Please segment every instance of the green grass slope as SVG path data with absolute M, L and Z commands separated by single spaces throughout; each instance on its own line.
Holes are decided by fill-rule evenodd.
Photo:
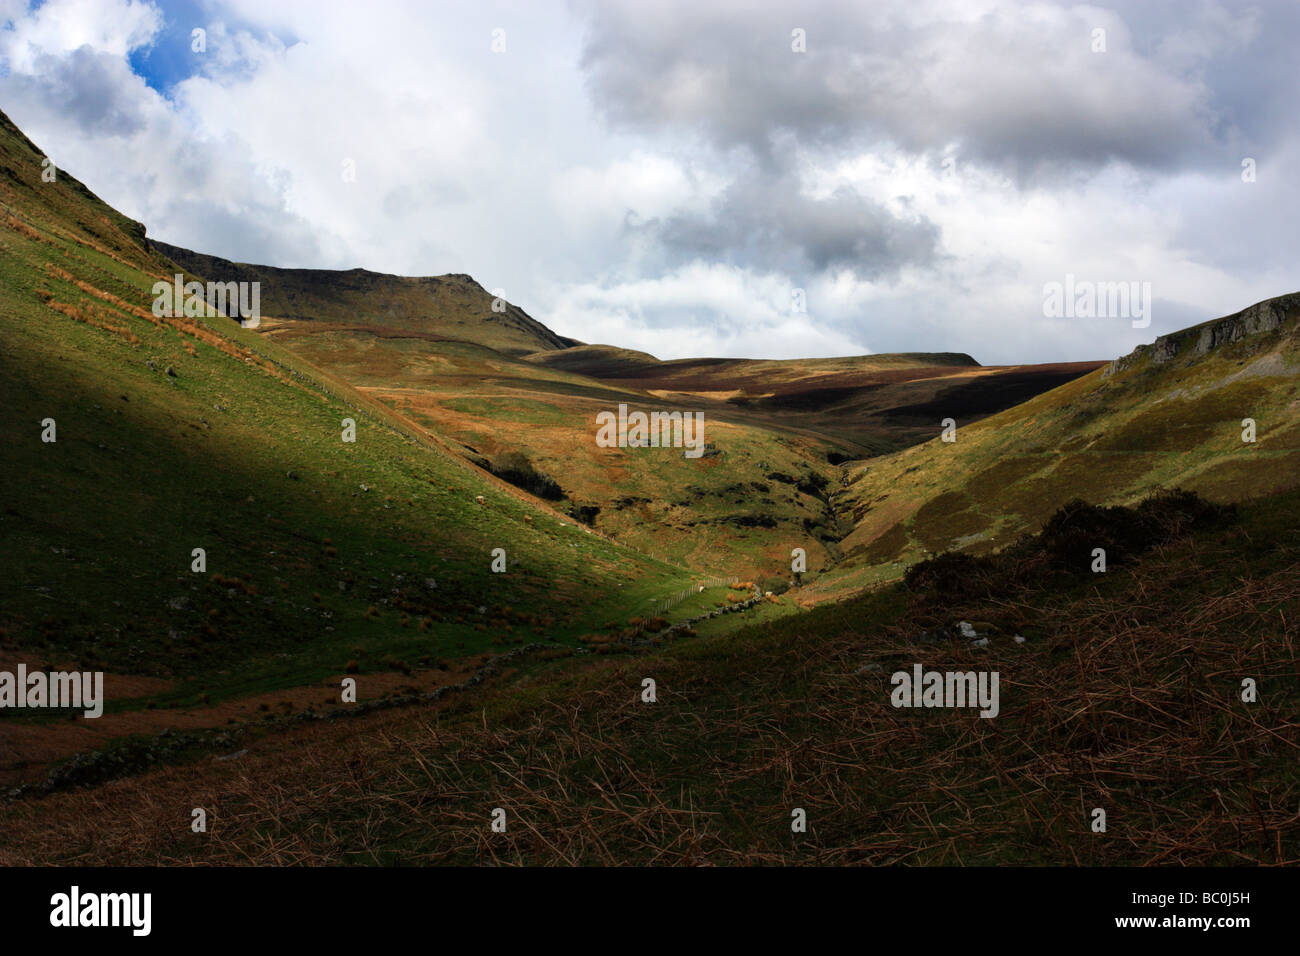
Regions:
M 65 172 L 44 183 L 40 152 L 5 119 L 0 125 L 0 202 L 6 211 L 0 249 L 0 415 L 7 436 L 0 503 L 0 661 L 109 671 L 109 708 L 142 708 L 154 701 L 212 700 L 316 681 L 351 664 L 364 675 L 536 640 L 571 640 L 593 628 L 641 613 L 653 600 L 690 584 L 689 573 L 606 540 L 449 452 L 447 443 L 266 338 L 223 317 L 159 318 L 150 313 L 152 284 L 174 268 L 147 247 L 141 227 L 111 210 Z M 146 675 L 164 680 L 167 692 L 117 694 L 114 675 Z M 3 723 L 67 718 L 28 710 L 3 714 Z M 507 572 L 490 570 L 495 548 L 506 549 Z M 190 569 L 195 548 L 206 550 L 206 573 Z M 356 442 L 342 441 L 344 418 L 356 420 Z M 56 442 L 41 441 L 46 419 L 54 420 Z
M 1073 497 L 1096 503 L 1129 503 L 1159 487 L 1183 486 L 1220 501 L 1240 501 L 1300 484 L 1300 295 L 1272 299 L 1233 315 L 1167 336 L 1125 358 L 979 422 L 967 423 L 958 407 L 933 406 L 933 439 L 914 448 L 851 467 L 846 485 L 835 496 L 836 510 L 854 527 L 844 540 L 844 584 L 896 577 L 908 563 L 947 549 L 993 550 L 1038 527 L 1051 512 Z M 959 423 L 955 442 L 944 442 L 939 435 L 941 417 L 953 417 Z M 1243 420 L 1255 421 L 1256 441 L 1243 442 Z
M 464 455 L 503 474 L 539 478 L 520 482 L 543 495 L 550 489 L 551 504 L 639 551 L 710 574 L 723 573 L 744 578 L 789 575 L 791 548 L 804 547 L 812 571 L 832 564 L 839 530 L 827 508 L 828 491 L 838 472 L 827 459 L 839 446 L 816 434 L 784 428 L 720 401 L 688 396 L 666 397 L 517 359 L 475 344 L 431 341 L 422 336 L 390 332 L 378 336 L 362 329 L 324 331 L 307 323 L 287 323 L 267 333 L 278 342 L 416 422 L 459 443 Z M 621 402 L 633 409 L 704 413 L 705 456 L 691 460 L 675 448 L 603 448 L 596 444 L 598 412 L 616 410 Z
M 502 302 L 498 311 L 493 311 L 494 297 L 466 274 L 433 277 L 404 277 L 354 269 L 344 271 L 282 268 L 238 263 L 155 241 L 151 246 L 190 274 L 229 281 L 261 282 L 262 312 L 275 319 L 307 321 L 326 327 L 342 324 L 352 328 L 360 324 L 382 330 L 420 331 L 432 339 L 447 339 L 485 345 L 507 354 L 526 354 L 541 349 L 565 349 L 575 341 L 558 335 L 516 306 Z

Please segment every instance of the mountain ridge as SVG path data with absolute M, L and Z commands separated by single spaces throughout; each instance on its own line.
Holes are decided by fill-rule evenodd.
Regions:
M 503 303 L 498 311 L 496 299 L 468 274 L 448 274 L 440 276 L 403 276 L 358 268 L 342 270 L 292 268 L 239 262 L 150 239 L 150 246 L 188 272 L 210 280 L 260 282 L 263 312 L 274 320 L 268 327 L 284 322 L 325 323 L 346 326 L 364 314 L 367 324 L 416 331 L 445 333 L 448 338 L 487 345 L 507 354 L 520 354 L 540 350 L 569 348 L 580 342 L 558 334 L 514 304 Z
M 1135 366 L 1148 357 L 1155 365 L 1171 361 L 1186 349 L 1191 357 L 1203 356 L 1214 350 L 1259 335 L 1279 330 L 1285 323 L 1300 314 L 1300 293 L 1288 293 L 1259 301 L 1237 312 L 1159 336 L 1151 343 L 1137 346 L 1133 351 L 1112 361 L 1103 374 L 1108 376 Z

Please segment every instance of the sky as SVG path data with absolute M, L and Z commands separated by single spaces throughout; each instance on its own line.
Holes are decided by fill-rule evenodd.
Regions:
M 0 0 L 0 106 L 54 162 L 163 241 L 242 262 L 422 275 L 466 273 L 567 337 L 648 351 L 658 356 L 814 357 L 900 351 L 962 351 L 987 364 L 1109 359 L 1166 333 L 1300 288 L 1300 70 L 1300 1 L 1133 0 L 1115 5 L 1009 0 L 854 0 L 816 3 L 709 0 L 470 2 L 216 0 Z M 1130 308 L 1048 309 L 1048 289 L 1136 282 Z

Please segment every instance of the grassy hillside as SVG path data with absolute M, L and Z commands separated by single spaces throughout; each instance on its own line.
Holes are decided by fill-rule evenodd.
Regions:
M 1182 495 L 1155 502 L 1137 512 L 1075 508 L 1057 517 L 1051 533 L 996 558 L 966 558 L 955 588 L 951 560 L 925 566 L 905 585 L 721 637 L 700 636 L 655 652 L 579 664 L 570 658 L 528 659 L 454 703 L 417 707 L 353 721 L 296 726 L 247 742 L 239 759 L 190 763 L 86 792 L 70 792 L 0 810 L 0 862 L 154 863 L 591 864 L 1239 865 L 1300 863 L 1295 797 L 1300 784 L 1297 647 L 1300 496 L 1292 492 L 1224 515 Z M 993 720 L 964 709 L 896 709 L 890 705 L 891 673 L 918 665 L 937 670 L 997 670 L 1001 710 Z M 1125 541 L 1124 557 L 1106 574 L 1091 574 L 1072 554 L 1078 540 Z M 212 808 L 213 832 L 200 836 L 163 821 L 196 805 Z M 981 647 L 958 635 L 957 621 L 973 621 L 989 643 Z M 646 676 L 657 681 L 657 703 L 638 697 Z M 488 828 L 495 807 L 506 809 L 506 833 Z M 806 811 L 807 833 L 791 833 L 791 812 Z M 1108 815 L 1104 834 L 1090 829 L 1098 807 Z M 1242 701 L 1244 678 L 1257 684 L 1258 700 Z
M 191 274 L 231 281 L 261 282 L 263 313 L 276 319 L 310 322 L 324 328 L 336 326 L 373 328 L 378 335 L 387 330 L 416 331 L 432 341 L 451 340 L 485 345 L 506 354 L 525 354 L 541 349 L 561 349 L 574 345 L 574 340 L 557 335 L 516 306 L 502 301 L 494 312 L 494 297 L 469 276 L 408 277 L 380 274 L 361 269 L 342 271 L 280 268 L 234 262 L 154 241 L 152 247 Z
M 1098 503 L 1129 503 L 1159 487 L 1186 487 L 1219 501 L 1236 501 L 1300 485 L 1300 335 L 1300 296 L 1285 296 L 1162 339 L 1128 357 L 982 421 L 967 423 L 957 405 L 949 413 L 959 424 L 955 443 L 938 438 L 902 452 L 852 466 L 833 503 L 852 530 L 841 543 L 846 557 L 841 584 L 866 582 L 899 575 L 903 566 L 930 554 L 954 548 L 986 553 L 1038 528 L 1053 510 L 1074 496 Z M 1243 442 L 1243 419 L 1255 421 L 1256 441 Z
M 109 711 L 204 707 L 279 688 L 327 686 L 347 669 L 362 674 L 362 696 L 386 686 L 378 675 L 391 673 L 416 686 L 439 679 L 439 662 L 534 640 L 576 643 L 579 635 L 644 613 L 653 601 L 690 585 L 689 573 L 606 540 L 457 456 L 445 442 L 261 335 L 221 316 L 161 318 L 151 313 L 151 285 L 174 267 L 148 249 L 140 226 L 116 214 L 65 172 L 44 183 L 40 153 L 6 120 L 0 127 L 0 201 L 6 210 L 0 245 L 0 410 L 8 436 L 0 510 L 0 662 L 106 670 Z M 9 710 L 0 718 L 0 772 L 24 773 L 33 724 L 67 723 L 67 715 Z M 506 573 L 490 570 L 495 548 L 506 550 Z M 196 547 L 206 551 L 206 571 L 191 569 Z M 344 418 L 356 422 L 356 441 L 343 442 Z M 55 442 L 41 440 L 52 419 Z M 305 693 L 318 703 L 332 691 Z
M 44 183 L 41 153 L 0 114 L 0 415 L 9 436 L 0 501 L 0 665 L 106 671 L 107 713 L 97 720 L 44 709 L 0 712 L 0 785 L 31 784 L 0 806 L 0 863 L 330 863 L 1297 864 L 1300 729 L 1296 655 L 1300 296 L 1284 297 L 1168 337 L 1113 363 L 987 369 L 952 353 L 778 362 L 683 360 L 564 341 L 516 310 L 494 314 L 472 281 L 267 269 L 161 249 L 66 173 Z M 263 325 L 254 331 L 220 315 L 162 317 L 151 312 L 153 282 L 172 277 L 178 256 L 202 279 L 263 282 Z M 690 460 L 674 449 L 597 447 L 594 416 L 619 405 L 705 412 L 708 455 Z M 914 667 L 1000 673 L 1000 714 L 890 706 L 890 675 Z M 760 600 L 750 581 L 698 591 L 698 580 L 788 574 L 790 548 L 807 547 L 812 584 Z M 358 680 L 359 706 L 338 701 L 345 674 Z M 188 830 L 193 806 L 210 810 L 208 834 Z M 945 417 L 959 422 L 955 443 L 933 437 Z M 1093 548 L 1107 549 L 1107 573 L 1090 571 Z M 807 811 L 808 833 L 791 833 L 792 810 Z M 488 828 L 495 807 L 507 810 L 507 833 Z M 1107 833 L 1090 831 L 1094 808 L 1107 810 Z M 1243 418 L 1254 419 L 1258 441 L 1242 442 Z M 657 701 L 642 702 L 644 678 L 656 681 Z M 1162 484 L 1203 492 L 1150 496 Z
M 637 550 L 702 571 L 724 568 L 741 577 L 789 575 L 791 548 L 805 547 L 813 571 L 833 563 L 839 530 L 827 509 L 828 488 L 839 472 L 827 460 L 840 447 L 814 433 L 782 428 L 747 416 L 721 402 L 667 397 L 522 361 L 479 346 L 394 334 L 374 335 L 359 329 L 326 332 L 295 322 L 272 329 L 269 336 L 422 425 L 458 441 L 465 456 L 507 475 L 541 476 L 520 482 L 549 497 L 553 505 Z M 705 454 L 694 459 L 673 448 L 606 448 L 596 445 L 597 413 L 616 410 L 621 402 L 633 409 L 704 412 Z
M 941 353 L 778 361 L 699 359 L 662 362 L 644 353 L 603 346 L 579 346 L 518 357 L 418 330 L 378 329 L 359 319 L 350 327 L 298 321 L 271 322 L 267 335 L 415 421 L 456 440 L 466 457 L 507 476 L 523 474 L 528 490 L 547 489 L 555 506 L 644 553 L 703 571 L 723 565 L 744 578 L 790 577 L 791 550 L 804 548 L 811 573 L 832 568 L 839 559 L 838 541 L 848 529 L 831 504 L 830 492 L 842 479 L 840 463 L 905 446 L 932 434 L 937 420 L 930 406 L 953 394 L 966 415 L 982 416 L 1090 371 L 1096 364 L 982 369 L 969 356 Z M 661 449 L 599 448 L 595 442 L 597 413 L 616 410 L 621 402 L 633 409 L 703 413 L 708 452 L 695 461 Z

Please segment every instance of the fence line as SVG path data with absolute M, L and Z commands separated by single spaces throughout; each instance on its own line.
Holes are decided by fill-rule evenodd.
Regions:
M 737 584 L 739 579 L 735 577 L 729 578 L 711 578 L 664 598 L 653 600 L 653 612 L 657 615 L 667 613 L 691 595 L 699 593 L 703 590 L 725 586 L 733 586 Z

